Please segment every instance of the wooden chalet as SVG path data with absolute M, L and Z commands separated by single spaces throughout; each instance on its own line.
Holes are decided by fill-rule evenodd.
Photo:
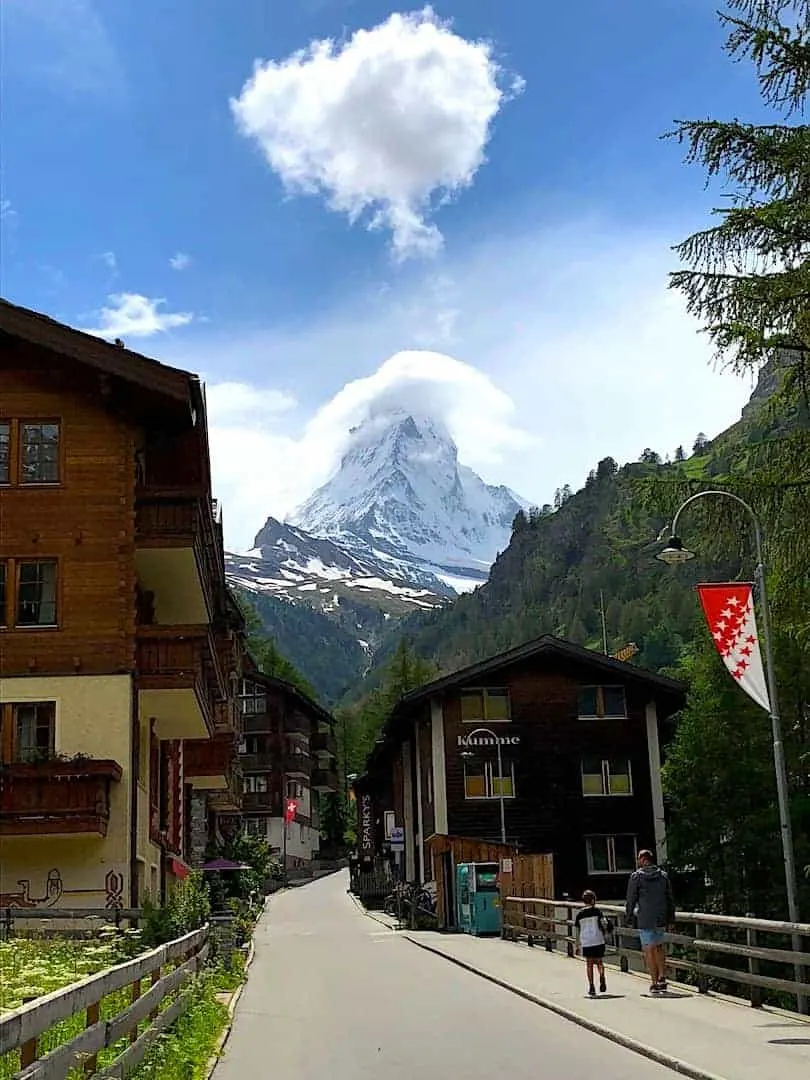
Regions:
M 221 516 L 212 497 L 205 396 L 198 377 L 60 324 L 36 313 L 0 300 L 0 884 L 0 906 L 138 907 L 146 895 L 159 901 L 173 882 L 201 863 L 219 815 L 239 812 L 242 797 L 236 752 L 242 726 L 238 695 L 244 649 L 244 619 L 226 588 Z

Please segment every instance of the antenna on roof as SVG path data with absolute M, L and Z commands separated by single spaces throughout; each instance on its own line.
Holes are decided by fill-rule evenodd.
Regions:
M 119 347 L 120 348 L 124 348 L 125 346 L 125 342 L 120 338 L 116 338 L 114 341 L 115 346 Z

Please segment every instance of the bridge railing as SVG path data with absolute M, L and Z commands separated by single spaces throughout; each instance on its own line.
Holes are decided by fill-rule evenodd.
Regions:
M 706 993 L 713 989 L 748 998 L 752 1006 L 758 1007 L 766 1003 L 789 1004 L 791 997 L 800 1013 L 807 1013 L 810 994 L 810 924 L 693 912 L 677 911 L 673 932 L 667 932 L 665 940 L 671 946 L 666 964 Z M 530 945 L 543 944 L 550 951 L 563 944 L 568 955 L 574 957 L 576 944 L 575 914 L 583 905 L 572 901 L 508 896 L 503 899 L 503 936 L 511 940 L 526 939 Z M 643 966 L 638 930 L 626 924 L 624 906 L 600 904 L 600 909 L 612 920 L 615 928 L 608 938 L 607 960 L 616 959 L 623 971 Z

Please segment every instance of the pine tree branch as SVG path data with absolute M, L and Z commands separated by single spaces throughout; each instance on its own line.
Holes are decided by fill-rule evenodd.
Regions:
M 810 83 L 810 21 L 802 22 L 800 15 L 794 28 L 781 23 L 783 4 L 749 3 L 750 17 L 737 17 L 727 14 L 720 14 L 721 23 L 730 28 L 726 49 L 734 59 L 750 58 L 756 67 L 764 101 L 789 115 L 795 112 L 804 112 Z
M 756 125 L 735 120 L 726 122 L 706 119 L 694 121 L 677 121 L 674 129 L 663 136 L 688 147 L 684 160 L 689 164 L 700 163 L 707 169 L 707 180 L 722 173 L 738 184 L 749 195 L 762 191 L 773 198 L 810 197 L 810 125 Z

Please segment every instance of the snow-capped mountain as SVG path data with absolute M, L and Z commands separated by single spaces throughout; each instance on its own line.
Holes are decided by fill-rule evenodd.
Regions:
M 459 592 L 485 580 L 496 554 L 507 544 L 514 515 L 525 502 L 504 486 L 487 485 L 471 469 L 459 464 L 457 449 L 445 427 L 432 418 L 396 410 L 369 419 L 351 432 L 350 444 L 335 475 L 290 516 L 290 522 L 315 536 L 326 537 L 353 548 L 358 542 L 384 561 L 390 558 L 429 571 Z
M 235 586 L 295 602 L 304 602 L 328 614 L 360 605 L 384 611 L 388 616 L 435 607 L 485 581 L 497 553 L 507 545 L 515 513 L 526 503 L 506 487 L 487 485 L 475 472 L 459 463 L 457 449 L 448 432 L 436 420 L 401 410 L 372 417 L 350 432 L 350 442 L 335 474 L 283 523 L 270 516 L 256 537 L 250 553 L 227 555 L 228 576 Z

